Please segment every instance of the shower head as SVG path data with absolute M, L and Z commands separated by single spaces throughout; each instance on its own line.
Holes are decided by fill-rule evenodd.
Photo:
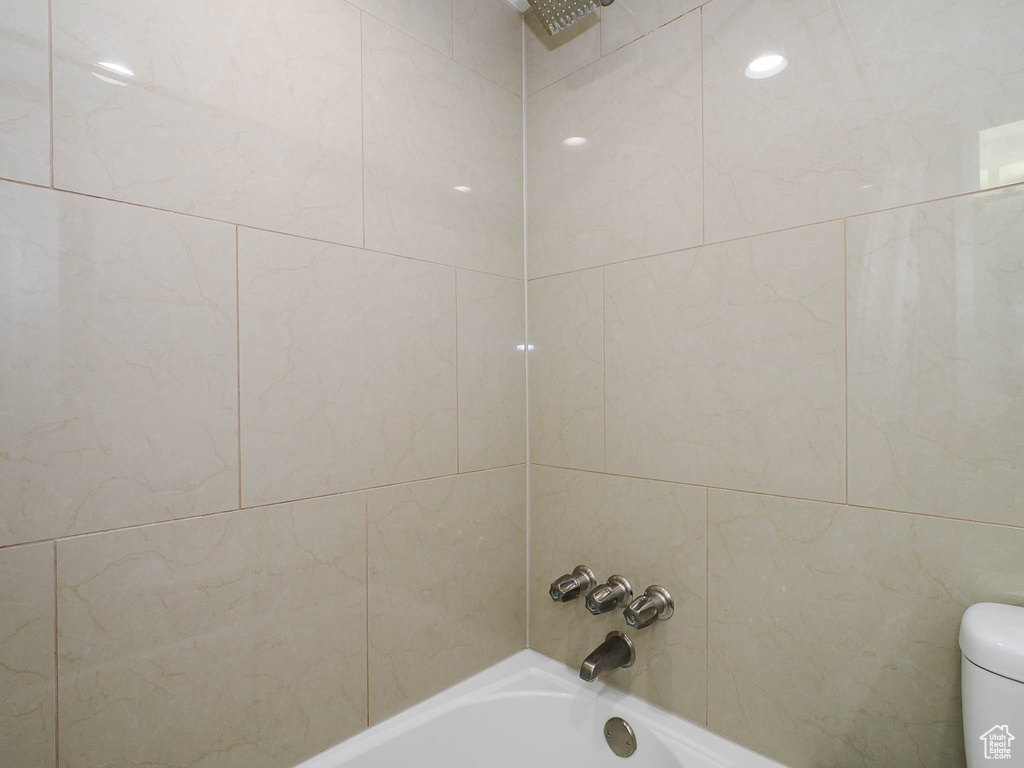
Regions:
M 572 25 L 599 7 L 609 5 L 615 0 L 528 0 L 531 6 L 552 36 Z

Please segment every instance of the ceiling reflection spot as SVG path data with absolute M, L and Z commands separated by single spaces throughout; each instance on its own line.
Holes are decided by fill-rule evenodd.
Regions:
M 751 79 L 763 79 L 771 77 L 780 73 L 788 66 L 788 60 L 780 54 L 767 54 L 759 57 L 750 62 L 745 71 L 745 76 Z

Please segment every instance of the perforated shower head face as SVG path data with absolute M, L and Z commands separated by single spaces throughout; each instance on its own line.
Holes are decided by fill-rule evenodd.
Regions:
M 614 0 L 529 0 L 530 4 L 548 31 L 552 36 L 574 24 L 587 15 L 601 6 L 606 6 L 611 4 Z

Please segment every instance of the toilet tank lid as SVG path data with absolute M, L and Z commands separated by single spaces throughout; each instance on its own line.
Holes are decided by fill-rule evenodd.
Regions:
M 979 603 L 969 607 L 962 617 L 959 638 L 959 644 L 964 656 L 977 666 L 1011 679 L 1024 682 L 1024 608 L 996 603 Z

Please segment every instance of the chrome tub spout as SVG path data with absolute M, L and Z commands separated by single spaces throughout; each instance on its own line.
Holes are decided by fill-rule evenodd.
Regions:
M 615 669 L 631 667 L 635 661 L 635 650 L 633 644 L 625 634 L 617 631 L 613 631 L 607 635 L 605 641 L 600 645 L 586 658 L 581 667 L 580 676 L 584 681 L 593 682 L 602 674 Z

